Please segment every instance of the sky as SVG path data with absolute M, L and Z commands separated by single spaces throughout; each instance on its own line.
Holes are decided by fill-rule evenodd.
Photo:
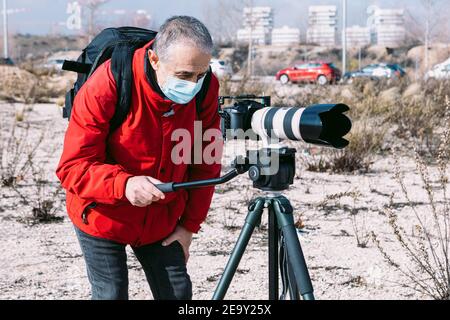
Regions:
M 68 0 L 7 0 L 10 9 L 25 9 L 26 11 L 9 15 L 9 23 L 11 32 L 35 34 L 46 34 L 55 30 L 69 34 L 72 33 L 62 26 L 68 16 L 66 11 Z M 119 9 L 125 9 L 131 12 L 138 9 L 145 9 L 151 14 L 156 24 L 160 24 L 167 18 L 173 15 L 181 14 L 192 15 L 202 20 L 215 15 L 219 18 L 218 12 L 207 12 L 207 8 L 213 8 L 217 0 L 111 0 L 104 8 L 110 12 Z M 254 5 L 272 6 L 275 11 L 275 26 L 289 25 L 287 26 L 305 28 L 308 6 L 325 4 L 340 5 L 341 0 L 253 0 Z M 358 24 L 365 24 L 367 17 L 365 12 L 367 7 L 372 4 L 390 8 L 400 8 L 404 7 L 414 14 L 420 13 L 420 0 L 348 0 L 349 10 L 349 25 Z

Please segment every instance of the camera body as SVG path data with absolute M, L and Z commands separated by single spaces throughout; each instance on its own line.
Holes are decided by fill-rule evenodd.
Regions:
M 252 119 L 255 112 L 271 106 L 271 97 L 267 96 L 243 95 L 245 96 L 223 96 L 219 97 L 219 113 L 222 118 L 221 127 L 223 134 L 224 140 L 242 139 L 242 132 L 247 132 L 244 138 L 245 139 L 259 140 L 257 134 L 252 129 Z M 224 107 L 227 100 L 233 100 L 236 102 L 230 106 Z M 256 101 L 260 99 L 260 102 Z

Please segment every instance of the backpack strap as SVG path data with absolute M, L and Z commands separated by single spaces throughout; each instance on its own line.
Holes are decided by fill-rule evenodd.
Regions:
M 196 110 L 198 119 L 200 119 L 200 117 L 202 110 L 202 105 L 208 93 L 212 76 L 212 71 L 211 67 L 210 67 L 206 75 L 201 89 L 199 93 L 197 94 L 196 99 Z
M 111 62 L 111 69 L 116 83 L 117 99 L 116 109 L 113 117 L 110 122 L 110 131 L 111 133 L 120 127 L 120 126 L 125 120 L 129 112 L 131 104 L 131 94 L 133 79 L 132 64 L 134 51 L 137 49 L 136 46 L 132 46 L 128 43 L 121 43 L 116 46 L 112 55 Z
M 69 71 L 83 74 L 88 75 L 90 72 L 93 66 L 94 65 L 86 61 L 86 49 L 85 49 L 77 61 L 64 60 L 63 67 L 62 65 L 62 70 L 67 71 Z
M 91 64 L 74 61 L 65 60 L 62 67 L 62 70 L 66 71 L 70 71 L 78 73 L 87 74 L 89 74 L 91 69 L 93 65 Z

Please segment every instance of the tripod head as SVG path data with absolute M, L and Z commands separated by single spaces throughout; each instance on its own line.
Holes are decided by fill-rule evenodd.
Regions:
M 278 149 L 272 148 L 267 148 L 256 151 L 248 151 L 248 157 L 251 159 L 256 159 L 256 161 L 251 163 L 257 163 L 249 167 L 249 176 L 253 183 L 254 188 L 264 191 L 282 191 L 286 190 L 294 183 L 295 171 L 295 159 L 296 149 L 282 148 Z M 278 163 L 278 170 L 271 172 L 273 165 L 270 161 L 265 161 L 265 159 L 277 159 Z
M 233 162 L 231 166 L 232 170 L 220 178 L 190 182 L 182 183 L 169 183 L 157 185 L 158 189 L 165 193 L 168 193 L 183 189 L 193 189 L 223 184 L 230 181 L 239 175 L 248 172 L 250 178 L 253 182 L 254 188 L 264 191 L 273 191 L 277 192 L 287 190 L 293 184 L 295 175 L 295 158 L 296 150 L 288 148 L 267 148 L 265 149 L 247 151 L 247 157 L 238 156 Z M 274 167 L 271 159 L 277 159 L 278 165 Z

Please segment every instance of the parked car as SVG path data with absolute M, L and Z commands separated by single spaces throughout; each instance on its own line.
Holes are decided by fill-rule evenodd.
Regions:
M 432 79 L 442 80 L 446 79 L 450 79 L 450 59 L 442 63 L 436 65 L 430 70 L 429 70 L 425 76 L 425 80 Z
M 304 82 L 317 83 L 321 85 L 339 82 L 341 78 L 341 71 L 331 63 L 327 62 L 307 62 L 309 63 L 298 64 L 292 67 L 281 70 L 276 74 L 276 80 L 280 81 L 283 84 Z
M 366 66 L 360 70 L 355 71 L 351 72 L 347 72 L 344 76 L 344 81 L 350 83 L 356 78 L 366 78 L 374 80 L 383 78 L 390 79 L 400 78 L 406 75 L 406 72 L 397 64 L 389 64 L 382 63 L 378 64 L 373 64 Z
M 210 65 L 214 74 L 220 79 L 227 78 L 231 78 L 233 74 L 233 72 L 231 66 L 229 63 L 223 60 L 216 59 L 212 59 L 210 63 Z
M 14 66 L 15 65 L 12 59 L 10 58 L 0 58 L 0 65 Z
M 53 71 L 57 71 L 58 72 L 62 71 L 62 67 L 64 62 L 64 59 L 48 59 L 46 62 L 39 66 L 42 69 Z

